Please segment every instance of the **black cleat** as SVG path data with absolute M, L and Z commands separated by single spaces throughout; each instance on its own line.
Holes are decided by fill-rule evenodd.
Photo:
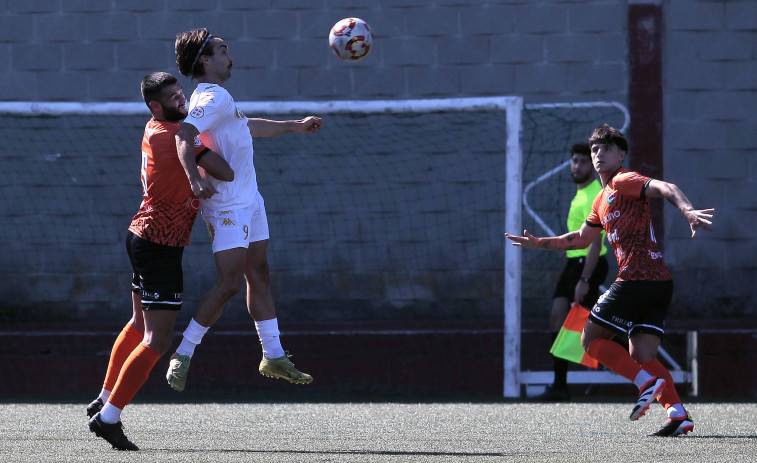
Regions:
M 645 414 L 650 405 L 662 392 L 666 384 L 665 380 L 662 378 L 654 377 L 646 383 L 640 390 L 638 400 L 631 413 L 630 418 L 631 421 L 635 421 Z
M 103 408 L 104 404 L 101 398 L 97 397 L 99 398 L 96 399 L 87 406 L 87 415 L 90 419 L 96 414 Z
M 657 432 L 648 435 L 650 436 L 667 437 L 673 437 L 686 434 L 694 430 L 694 423 L 688 411 L 685 416 L 677 418 L 668 418 L 663 424 Z
M 123 426 L 121 422 L 110 424 L 104 423 L 101 419 L 99 411 L 94 416 L 88 423 L 90 431 L 95 433 L 95 435 L 104 439 L 113 446 L 114 449 L 121 450 L 130 450 L 135 451 L 140 449 L 126 437 L 123 432 Z

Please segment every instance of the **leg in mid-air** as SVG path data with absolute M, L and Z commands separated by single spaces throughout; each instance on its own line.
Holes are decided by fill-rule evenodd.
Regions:
M 296 384 L 310 384 L 313 379 L 311 375 L 299 371 L 289 359 L 289 355 L 283 349 L 279 336 L 278 322 L 270 284 L 270 278 L 267 260 L 267 251 L 268 239 L 250 243 L 245 264 L 245 276 L 247 280 L 247 301 L 248 311 L 255 322 L 263 352 L 263 357 L 259 366 L 259 371 L 262 375 L 274 378 L 281 378 Z
M 269 231 L 262 197 L 258 194 L 256 204 L 232 211 L 217 213 L 211 211 L 204 216 L 212 237 L 214 255 L 218 272 L 218 283 L 201 301 L 177 351 L 172 357 L 167 374 L 169 385 L 179 391 L 184 389 L 191 356 L 207 330 L 220 316 L 225 304 L 238 293 L 244 280 L 247 280 L 247 302 L 248 310 L 255 323 L 264 354 L 258 370 L 264 375 L 276 378 L 282 378 L 294 383 L 305 384 L 312 382 L 312 377 L 297 370 L 281 346 L 277 317 L 270 286 L 270 279 L 266 257 Z M 234 220 L 228 220 L 233 214 Z
M 244 264 L 246 256 L 246 248 L 237 247 L 231 249 L 215 252 L 214 256 L 217 272 L 217 283 L 201 300 L 186 330 L 184 331 L 182 341 L 170 360 L 166 378 L 170 387 L 178 391 L 183 391 L 186 385 L 189 368 L 196 346 L 200 344 L 203 337 L 212 324 L 216 322 L 221 315 L 225 306 L 241 289 L 243 284 Z

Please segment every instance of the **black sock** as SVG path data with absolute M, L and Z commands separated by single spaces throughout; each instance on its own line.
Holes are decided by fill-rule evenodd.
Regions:
M 567 388 L 567 381 L 568 361 L 559 357 L 553 356 L 553 362 L 554 380 L 553 385 L 554 389 L 562 390 Z M 551 333 L 552 343 L 557 338 L 558 333 Z

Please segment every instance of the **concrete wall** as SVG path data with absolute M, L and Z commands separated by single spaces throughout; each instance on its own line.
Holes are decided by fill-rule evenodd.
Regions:
M 757 205 L 757 86 L 757 2 L 695 2 L 678 1 L 664 4 L 666 26 L 664 78 L 665 120 L 665 169 L 667 180 L 679 184 L 696 206 L 717 208 L 716 232 L 691 241 L 689 229 L 672 207 L 666 210 L 667 260 L 677 277 L 677 302 L 683 309 L 678 314 L 708 312 L 716 317 L 753 316 L 757 308 L 757 288 L 753 283 L 757 274 L 757 243 L 753 235 Z
M 148 72 L 161 69 L 176 74 L 172 42 L 178 32 L 203 25 L 226 40 L 235 59 L 234 74 L 227 87 L 237 100 L 304 100 L 522 95 L 526 103 L 610 100 L 627 103 L 627 3 L 611 1 L 561 1 L 405 0 L 330 2 L 308 0 L 232 1 L 95 1 L 32 0 L 0 2 L 0 101 L 139 101 L 139 79 Z M 679 184 L 697 207 L 717 207 L 716 231 L 692 241 L 681 214 L 666 205 L 665 214 L 667 260 L 676 278 L 675 316 L 716 317 L 753 316 L 757 310 L 755 284 L 757 247 L 754 236 L 757 112 L 757 3 L 750 1 L 706 1 L 672 0 L 662 2 L 664 21 L 664 179 Z M 28 229 L 16 231 L 3 258 L 4 300 L 11 318 L 50 311 L 65 318 L 120 318 L 128 299 L 123 273 L 102 268 L 128 269 L 119 234 L 100 240 L 83 236 L 67 238 L 65 220 L 55 243 L 35 244 Z M 327 48 L 326 37 L 333 22 L 349 15 L 368 20 L 376 34 L 375 47 L 368 58 L 352 65 L 338 61 Z M 277 299 L 287 308 L 308 300 L 317 310 L 306 317 L 328 318 L 326 307 L 340 295 L 317 289 L 321 283 L 294 273 L 274 273 Z M 14 224 L 38 225 L 34 203 L 24 175 L 46 173 L 34 165 L 20 168 L 3 190 L 2 215 L 14 217 Z M 92 172 L 87 197 L 95 210 L 109 209 L 106 202 L 132 204 L 107 221 L 120 233 L 139 202 L 129 200 L 126 187 L 106 195 L 113 176 L 105 166 Z M 215 275 L 207 248 L 195 247 L 186 254 L 191 281 L 186 300 L 193 304 L 204 290 L 197 285 L 203 275 L 208 286 Z M 476 292 L 475 317 L 498 316 L 502 293 L 500 281 L 493 281 L 490 291 Z M 74 247 L 78 260 L 62 271 L 24 261 L 29 256 L 44 263 L 46 249 Z M 526 316 L 546 316 L 552 282 L 545 280 L 542 301 L 534 300 Z M 67 182 L 60 182 L 64 194 L 50 193 L 55 199 L 79 196 Z M 362 282 L 355 288 L 371 295 L 371 282 Z M 441 314 L 452 319 L 465 315 L 455 310 Z M 122 158 L 131 155 L 128 148 L 114 147 Z M 236 314 L 244 313 L 242 298 L 236 299 Z M 106 247 L 115 250 L 111 258 L 99 254 Z M 190 92 L 194 84 L 183 78 L 184 90 Z M 17 151 L 11 155 L 16 163 L 24 157 Z M 6 139 L 14 137 L 12 132 L 1 132 Z M 460 293 L 470 283 L 461 280 Z M 49 166 L 51 177 L 59 172 Z

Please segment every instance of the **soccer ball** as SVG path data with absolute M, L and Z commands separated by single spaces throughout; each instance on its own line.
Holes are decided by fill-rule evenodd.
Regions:
M 346 18 L 337 22 L 332 28 L 329 34 L 329 45 L 337 57 L 345 61 L 355 61 L 360 60 L 367 56 L 371 49 L 373 41 L 373 34 L 368 24 L 364 21 L 358 18 Z

